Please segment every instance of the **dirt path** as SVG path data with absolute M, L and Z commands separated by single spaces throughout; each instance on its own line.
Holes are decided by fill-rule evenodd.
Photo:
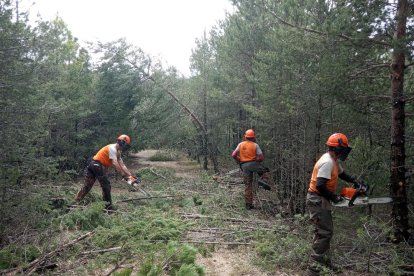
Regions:
M 149 161 L 149 159 L 156 154 L 159 150 L 146 150 L 130 155 L 135 161 L 134 169 L 145 167 L 166 168 L 173 169 L 177 177 L 187 178 L 188 179 L 192 179 L 198 176 L 199 172 L 199 168 L 198 164 L 193 161 L 189 160 L 182 156 L 178 160 L 172 161 Z
M 215 246 L 216 250 L 207 257 L 204 257 L 199 254 L 197 257 L 197 263 L 203 266 L 207 276 L 238 276 L 242 275 L 247 276 L 256 276 L 271 275 L 261 271 L 252 264 L 252 256 L 255 249 L 244 246 L 237 247 Z M 132 160 L 131 169 L 137 169 L 145 167 L 162 168 L 167 168 L 175 170 L 175 176 L 183 179 L 183 181 L 196 181 L 201 175 L 200 165 L 182 156 L 178 160 L 172 161 L 150 161 L 149 158 L 157 153 L 157 150 L 146 150 L 135 154 L 131 154 Z M 274 275 L 287 275 L 285 274 L 271 274 Z

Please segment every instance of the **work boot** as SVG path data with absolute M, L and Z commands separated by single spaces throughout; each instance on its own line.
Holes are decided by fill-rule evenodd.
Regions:
M 246 205 L 245 205 L 247 210 L 251 210 L 254 209 L 254 205 L 251 203 L 246 203 Z
M 106 204 L 104 210 L 108 212 L 108 213 L 115 212 L 116 212 L 117 208 L 115 207 L 111 204 Z

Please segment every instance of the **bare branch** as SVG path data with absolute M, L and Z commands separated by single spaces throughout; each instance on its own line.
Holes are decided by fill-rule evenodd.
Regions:
M 366 72 L 369 71 L 379 68 L 386 68 L 390 66 L 391 65 L 387 64 L 381 63 L 383 64 L 379 64 L 373 65 L 369 67 L 359 71 L 354 74 L 355 75 L 350 76 L 351 78 L 355 78 L 359 75 L 361 75 L 361 74 Z

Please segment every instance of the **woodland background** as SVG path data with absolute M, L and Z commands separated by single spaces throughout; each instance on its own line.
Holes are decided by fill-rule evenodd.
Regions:
M 184 77 L 174 68 L 165 68 L 156 60 L 123 39 L 109 43 L 92 42 L 82 47 L 61 18 L 30 25 L 24 12 L 18 9 L 18 1 L 0 0 L 0 7 L 0 180 L 0 243 L 2 247 L 9 243 L 10 225 L 19 225 L 19 215 L 33 211 L 30 204 L 18 205 L 29 200 L 28 194 L 12 192 L 34 185 L 76 179 L 81 176 L 88 159 L 103 145 L 113 141 L 120 133 L 130 134 L 134 151 L 149 148 L 182 150 L 198 161 L 205 170 L 216 174 L 234 168 L 230 155 L 247 128 L 253 128 L 266 157 L 265 163 L 272 171 L 279 201 L 289 216 L 306 213 L 305 198 L 308 181 L 314 163 L 325 150 L 324 142 L 332 132 L 343 132 L 349 137 L 353 150 L 344 165 L 347 171 L 368 183 L 376 196 L 398 195 L 407 198 L 406 202 L 393 208 L 389 215 L 394 218 L 395 242 L 408 237 L 413 216 L 414 193 L 411 176 L 414 170 L 414 130 L 413 126 L 414 74 L 413 70 L 414 38 L 414 1 L 391 1 L 372 0 L 308 1 L 258 1 L 232 0 L 237 10 L 200 37 L 191 57 L 192 77 Z

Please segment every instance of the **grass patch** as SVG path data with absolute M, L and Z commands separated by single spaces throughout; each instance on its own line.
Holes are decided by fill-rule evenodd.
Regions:
M 155 181 L 160 180 L 164 181 L 168 180 L 170 181 L 175 179 L 175 172 L 173 169 L 169 168 L 160 168 L 146 167 L 137 171 L 136 174 L 137 175 L 141 177 L 143 181 Z
M 148 158 L 149 161 L 157 162 L 158 161 L 175 161 L 179 159 L 179 155 L 177 152 L 170 150 L 160 150 L 155 153 L 155 154 Z

